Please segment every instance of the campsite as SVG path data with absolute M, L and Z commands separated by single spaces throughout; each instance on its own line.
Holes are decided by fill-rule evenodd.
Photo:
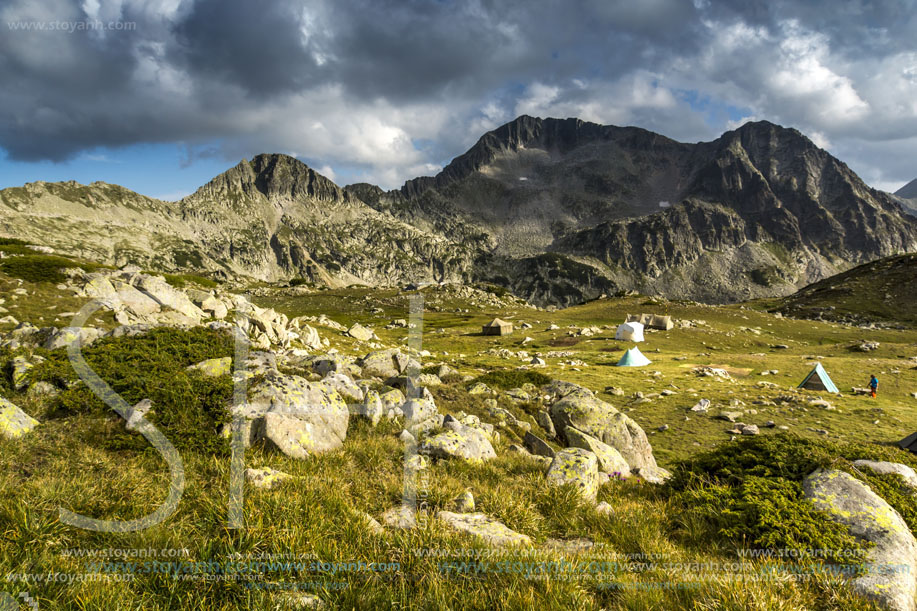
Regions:
M 596 389 L 597 395 L 634 419 L 647 433 L 661 466 L 729 441 L 735 425 L 719 415 L 740 413 L 739 420 L 758 426 L 761 436 L 789 432 L 819 440 L 895 443 L 917 429 L 917 353 L 917 330 L 910 328 L 865 328 L 824 321 L 797 320 L 771 313 L 773 300 L 719 306 L 635 296 L 602 299 L 550 313 L 521 305 L 488 309 L 485 315 L 461 312 L 464 301 L 430 288 L 417 293 L 438 311 L 425 314 L 423 346 L 438 356 L 428 367 L 441 362 L 471 375 L 522 369 Z M 295 315 L 318 312 L 337 295 L 346 294 L 354 305 L 366 303 L 367 297 L 385 311 L 369 318 L 355 309 L 345 320 L 369 324 L 387 317 L 404 316 L 403 300 L 383 291 L 351 289 L 299 299 L 272 298 L 262 302 Z M 643 342 L 615 340 L 619 327 L 635 312 L 662 310 L 674 321 L 669 331 L 643 327 Z M 797 388 L 819 362 L 842 394 Z M 481 336 L 480 330 L 495 317 L 514 326 L 532 325 L 520 332 L 502 336 Z M 626 350 L 636 347 L 652 364 L 633 367 L 617 367 Z M 877 399 L 850 393 L 852 387 L 865 387 L 874 372 L 882 382 Z M 383 341 L 396 342 L 403 340 L 403 332 L 383 330 L 376 332 Z M 705 415 L 691 412 L 690 408 L 703 398 L 712 402 Z M 866 340 L 878 342 L 878 349 L 864 353 L 855 349 Z M 535 355 L 546 360 L 546 367 L 534 367 L 529 364 Z M 726 371 L 728 378 L 705 374 L 704 368 Z

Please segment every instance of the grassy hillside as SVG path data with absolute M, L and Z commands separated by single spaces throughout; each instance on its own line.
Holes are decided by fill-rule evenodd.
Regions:
M 139 339 L 105 340 L 86 353 L 107 381 L 130 400 L 154 395 L 157 420 L 180 447 L 187 481 L 179 511 L 159 526 L 136 533 L 93 533 L 61 524 L 58 507 L 104 519 L 135 519 L 155 509 L 169 492 L 168 469 L 156 453 L 76 385 L 54 397 L 15 392 L 10 385 L 9 362 L 19 351 L 0 350 L 0 392 L 43 423 L 25 438 L 0 442 L 0 592 L 30 592 L 43 610 L 294 609 L 301 593 L 317 595 L 329 609 L 598 609 L 865 610 L 875 607 L 853 596 L 841 579 L 799 564 L 794 570 L 811 579 L 796 579 L 777 558 L 744 558 L 739 550 L 782 546 L 836 549 L 854 545 L 799 501 L 799 478 L 809 467 L 828 463 L 844 469 L 857 457 L 889 459 L 917 466 L 917 458 L 888 444 L 916 430 L 917 329 L 891 329 L 868 332 L 880 347 L 866 355 L 848 349 L 865 336 L 861 329 L 832 323 L 782 318 L 758 309 L 655 301 L 640 296 L 600 300 L 554 313 L 431 286 L 423 290 L 422 367 L 446 364 L 497 389 L 536 378 L 518 372 L 537 353 L 548 362 L 539 375 L 584 384 L 644 427 L 660 465 L 677 473 L 671 485 L 659 487 L 631 480 L 606 484 L 598 494 L 614 511 L 603 516 L 569 489 L 548 486 L 538 465 L 508 449 L 521 441 L 522 429 L 501 427 L 496 459 L 478 466 L 441 460 L 416 479 L 422 508 L 431 515 L 469 488 L 479 510 L 534 539 L 531 550 L 497 551 L 429 520 L 413 531 L 371 532 L 358 512 L 376 517 L 400 501 L 405 483 L 400 426 L 383 421 L 377 429 L 353 419 L 344 448 L 301 462 L 256 446 L 245 452 L 246 467 L 271 466 L 295 478 L 270 492 L 245 487 L 244 530 L 228 529 L 229 458 L 216 436 L 214 405 L 227 398 L 226 380 L 206 381 L 184 369 L 195 360 L 230 354 L 226 340 L 213 332 L 166 330 Z M 293 316 L 324 314 L 345 326 L 357 322 L 373 327 L 383 346 L 403 346 L 408 330 L 384 328 L 392 319 L 409 317 L 406 294 L 357 288 L 309 293 L 261 288 L 255 301 Z M 15 318 L 64 325 L 57 313 L 77 310 L 75 299 L 46 282 L 21 281 L 0 270 L 4 306 Z M 613 340 L 614 329 L 628 313 L 666 313 L 685 323 L 669 331 L 650 331 L 640 349 L 654 362 L 643 369 L 613 367 L 629 344 Z M 842 391 L 865 384 L 871 371 L 883 382 L 878 399 L 793 390 L 816 361 L 821 361 Z M 492 422 L 484 396 L 468 394 L 469 383 L 458 377 L 432 389 L 441 413 L 472 413 Z M 63 388 L 77 381 L 62 352 L 33 351 L 46 359 L 37 374 Z M 500 390 L 496 402 L 540 434 L 536 420 L 537 398 L 519 400 Z M 731 424 L 715 417 L 722 410 L 743 412 L 740 420 L 762 427 L 758 438 L 732 440 Z M 316 328 L 343 355 L 364 355 L 370 347 L 327 327 Z M 515 322 L 518 330 L 505 337 L 480 336 L 480 325 L 496 316 Z M 586 553 L 563 552 L 553 540 L 574 541 L 583 537 L 594 544 Z M 230 574 L 221 571 L 238 561 L 281 562 Z M 154 557 L 104 557 L 113 550 L 157 550 Z M 730 379 L 698 376 L 699 365 L 726 369 Z M 712 401 L 708 416 L 689 411 L 702 397 Z M 833 410 L 809 401 L 827 398 Z
M 853 322 L 901 322 L 911 324 L 917 323 L 917 254 L 912 253 L 882 259 L 865 264 L 808 286 L 776 303 L 774 310 L 794 317 L 805 318 L 821 317 L 827 320 L 837 320 Z

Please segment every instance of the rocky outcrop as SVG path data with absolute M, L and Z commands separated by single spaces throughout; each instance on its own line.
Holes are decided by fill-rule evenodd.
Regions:
M 349 420 L 349 412 L 343 399 L 334 389 L 320 382 L 310 382 L 297 376 L 268 372 L 264 380 L 250 388 L 248 404 L 237 408 L 243 416 L 251 422 L 252 440 L 262 440 L 289 456 L 295 458 L 304 458 L 341 447 L 346 437 Z
M 848 527 L 852 536 L 875 545 L 868 550 L 867 573 L 852 580 L 853 589 L 860 594 L 879 603 L 882 607 L 895 611 L 914 611 L 917 607 L 917 541 L 900 515 L 886 502 L 861 481 L 842 471 L 820 469 L 808 476 L 803 484 L 805 497 L 833 520 Z
M 619 452 L 631 469 L 644 468 L 654 469 L 657 465 L 651 447 L 644 431 L 636 422 L 607 403 L 599 399 L 586 389 L 578 389 L 566 394 L 551 406 L 550 412 L 557 431 L 565 431 L 572 429 L 595 438 Z

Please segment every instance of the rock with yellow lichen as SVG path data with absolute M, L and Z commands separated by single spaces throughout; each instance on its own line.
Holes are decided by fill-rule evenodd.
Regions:
M 278 372 L 268 372 L 264 379 L 251 388 L 248 404 L 239 407 L 239 414 L 251 422 L 251 441 L 264 440 L 269 447 L 274 447 L 290 457 L 302 458 L 340 448 L 346 438 L 349 421 L 349 411 L 343 399 L 337 391 L 322 382 L 311 382 L 298 376 L 282 374 Z
M 470 534 L 481 539 L 489 545 L 496 547 L 519 546 L 527 546 L 531 544 L 530 537 L 512 530 L 501 522 L 483 513 L 455 513 L 447 511 L 439 511 L 435 516 L 453 530 Z
M 232 364 L 232 357 L 219 358 L 209 359 L 188 367 L 187 369 L 200 371 L 204 376 L 211 377 L 218 377 L 231 374 Z
M 599 470 L 605 473 L 618 475 L 624 478 L 630 477 L 630 469 L 625 459 L 616 449 L 587 434 L 581 432 L 569 426 L 565 431 L 565 436 L 571 447 L 578 447 L 592 452 L 596 455 L 599 465 Z
M 34 429 L 39 423 L 38 421 L 27 414 L 18 407 L 4 398 L 0 397 L 0 435 L 6 438 L 13 439 L 21 437 Z
M 548 483 L 555 485 L 563 485 L 568 484 L 574 486 L 586 500 L 596 501 L 599 484 L 598 472 L 598 460 L 595 454 L 582 448 L 567 448 L 556 453 L 546 476 Z
M 550 413 L 557 432 L 566 431 L 569 427 L 586 434 L 617 450 L 632 469 L 657 467 L 651 446 L 642 428 L 630 418 L 609 404 L 599 399 L 589 390 L 573 385 L 568 385 L 574 387 L 551 406 Z
M 246 478 L 252 486 L 256 488 L 270 490 L 291 479 L 293 476 L 283 472 L 267 467 L 258 469 L 250 468 L 246 470 Z
M 853 589 L 861 595 L 877 602 L 883 607 L 895 611 L 914 611 L 917 607 L 915 592 L 917 585 L 917 541 L 899 513 L 861 481 L 842 471 L 818 469 L 807 477 L 803 484 L 805 496 L 818 508 L 835 521 L 847 526 L 854 537 L 875 544 L 869 550 L 865 565 L 867 573 L 856 577 L 852 580 Z
M 479 429 L 469 426 L 459 424 L 453 428 L 424 441 L 419 448 L 420 453 L 436 458 L 446 459 L 451 458 L 457 458 L 472 462 L 481 462 L 496 458 L 496 454 L 490 441 L 485 433 Z

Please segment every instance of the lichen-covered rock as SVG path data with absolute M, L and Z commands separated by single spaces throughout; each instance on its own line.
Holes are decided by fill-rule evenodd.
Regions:
M 475 507 L 475 502 L 473 494 L 468 490 L 466 490 L 453 501 L 453 505 L 457 513 L 469 513 L 474 511 Z
M 555 426 L 549 412 L 543 409 L 538 411 L 537 416 L 537 421 L 544 431 L 547 437 L 553 439 L 557 435 Z
M 21 391 L 28 387 L 30 378 L 30 373 L 34 366 L 22 355 L 14 357 L 12 364 L 12 374 L 11 379 L 14 390 Z
M 877 601 L 881 606 L 894 611 L 912 611 L 916 608 L 915 593 L 917 586 L 917 542 L 904 520 L 887 502 L 877 495 L 863 482 L 842 471 L 818 469 L 805 479 L 803 485 L 805 497 L 833 520 L 848 527 L 853 537 L 876 544 L 868 550 L 867 563 L 872 567 L 868 573 L 852 580 L 853 589 L 864 597 Z
M 435 374 L 422 373 L 417 376 L 416 385 L 419 386 L 429 387 L 438 386 L 442 385 L 442 380 Z
M 258 469 L 250 468 L 246 469 L 245 475 L 250 484 L 256 488 L 269 490 L 293 478 L 291 475 L 268 467 Z
M 196 370 L 201 372 L 204 376 L 211 377 L 218 377 L 231 374 L 232 368 L 232 357 L 224 357 L 220 358 L 209 359 L 188 367 L 189 370 Z
M 546 477 L 550 484 L 557 485 L 572 484 L 586 500 L 595 501 L 598 490 L 598 460 L 592 452 L 579 448 L 568 448 L 557 452 L 548 470 Z
M 338 372 L 333 372 L 325 376 L 323 382 L 337 391 L 344 399 L 348 404 L 352 403 L 361 404 L 364 399 L 364 394 L 360 387 L 346 374 Z
M 362 403 L 348 403 L 348 408 L 350 411 L 351 415 L 363 417 L 370 421 L 373 426 L 377 425 L 385 413 L 382 401 L 378 392 L 367 387 L 364 391 L 364 398 Z
M 630 468 L 623 456 L 614 448 L 589 435 L 570 427 L 565 430 L 565 436 L 570 447 L 581 448 L 589 451 L 596 455 L 599 471 L 609 474 L 618 474 L 622 477 L 626 478 L 631 476 Z
M 455 429 L 446 431 L 424 441 L 420 446 L 418 451 L 423 454 L 442 459 L 457 458 L 472 462 L 481 462 L 496 458 L 496 454 L 489 440 L 484 432 L 470 426 L 460 425 Z
M 387 527 L 402 530 L 409 530 L 417 527 L 416 517 L 416 513 L 414 509 L 408 505 L 402 505 L 393 507 L 383 513 L 382 518 L 382 523 Z
M 473 395 L 480 394 L 492 394 L 493 392 L 486 384 L 479 382 L 474 384 L 468 389 L 468 393 Z
M 621 454 L 631 469 L 656 466 L 651 447 L 644 431 L 636 422 L 607 403 L 597 398 L 589 391 L 576 386 L 551 406 L 551 415 L 557 430 L 563 432 L 569 427 L 585 433 L 614 448 Z
M 344 401 L 336 390 L 321 382 L 310 382 L 301 377 L 273 372 L 268 372 L 263 381 L 252 387 L 248 404 L 242 408 L 244 416 L 255 421 L 253 429 L 254 439 L 264 439 L 288 456 L 302 458 L 341 447 L 346 437 L 350 413 Z
M 405 401 L 401 407 L 402 412 L 410 427 L 419 426 L 431 420 L 439 418 L 439 413 L 434 401 L 431 397 L 423 397 L 419 398 L 413 398 Z
M 893 474 L 901 476 L 907 486 L 913 490 L 917 490 L 917 473 L 910 467 L 904 464 L 881 461 L 857 460 L 853 463 L 856 468 L 872 470 L 875 473 L 884 475 Z
M 368 353 L 361 361 L 361 365 L 364 377 L 378 377 L 384 380 L 398 376 L 402 370 L 399 366 L 400 361 L 396 360 L 396 355 L 400 355 L 399 351 L 394 349 L 378 351 Z
M 17 406 L 4 398 L 0 397 L 0 435 L 10 439 L 19 438 L 33 430 L 40 423 L 24 412 Z
M 481 539 L 489 545 L 494 547 L 525 546 L 531 545 L 531 539 L 526 535 L 514 531 L 501 522 L 483 513 L 455 513 L 447 511 L 441 511 L 436 514 L 437 518 L 453 530 L 470 534 Z
M 82 348 L 91 344 L 104 334 L 102 330 L 90 327 L 66 327 L 53 330 L 45 342 L 44 348 L 48 350 L 54 350 L 60 348 L 64 348 L 78 339 Z

